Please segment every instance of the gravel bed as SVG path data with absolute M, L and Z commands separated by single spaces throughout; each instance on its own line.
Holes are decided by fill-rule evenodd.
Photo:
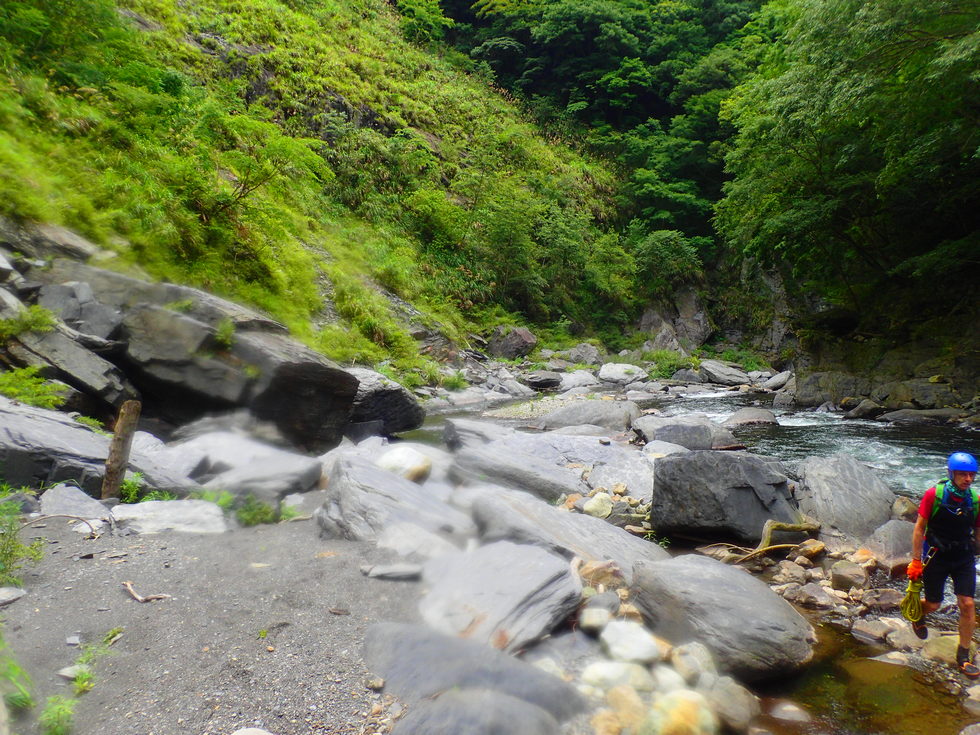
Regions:
M 418 583 L 371 580 L 360 572 L 361 565 L 396 561 L 393 556 L 367 543 L 320 539 L 311 520 L 237 530 L 219 535 L 164 534 L 140 536 L 104 536 L 93 541 L 70 529 L 62 519 L 51 519 L 22 531 L 25 543 L 37 536 L 47 539 L 43 562 L 22 570 L 26 595 L 3 610 L 4 636 L 15 658 L 30 673 L 37 707 L 12 727 L 18 732 L 34 732 L 34 718 L 50 695 L 72 696 L 71 685 L 56 673 L 75 662 L 83 650 L 71 643 L 96 644 L 112 629 L 122 628 L 122 636 L 94 662 L 94 689 L 78 697 L 73 732 L 105 735 L 227 735 L 240 727 L 261 727 L 277 735 L 385 732 L 388 713 L 399 706 L 368 687 L 372 676 L 359 655 L 367 626 L 380 621 L 417 622 Z M 123 586 L 126 581 L 141 596 L 163 594 L 168 598 L 139 603 Z

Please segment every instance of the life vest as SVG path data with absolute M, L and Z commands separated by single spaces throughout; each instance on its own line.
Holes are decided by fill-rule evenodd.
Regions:
M 968 491 L 961 502 L 954 501 L 949 479 L 936 483 L 936 494 L 927 528 L 926 543 L 942 551 L 951 551 L 972 549 L 973 531 L 980 508 L 980 497 L 973 488 Z

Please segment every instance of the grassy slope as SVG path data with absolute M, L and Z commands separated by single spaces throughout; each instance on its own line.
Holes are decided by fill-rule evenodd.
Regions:
M 347 3 L 263 0 L 182 3 L 175 0 L 128 0 L 125 8 L 139 15 L 121 18 L 110 5 L 94 0 L 22 0 L 0 8 L 0 215 L 65 224 L 104 244 L 156 277 L 191 283 L 255 304 L 287 322 L 298 335 L 338 359 L 372 362 L 391 356 L 417 368 L 415 344 L 392 319 L 385 301 L 364 285 L 366 275 L 407 299 L 451 331 L 467 329 L 474 314 L 495 304 L 543 320 L 576 317 L 574 309 L 620 309 L 631 278 L 631 261 L 604 228 L 615 180 L 602 166 L 541 135 L 505 97 L 459 69 L 458 64 L 402 40 L 398 16 L 381 0 Z M 343 324 L 315 330 L 324 273 Z

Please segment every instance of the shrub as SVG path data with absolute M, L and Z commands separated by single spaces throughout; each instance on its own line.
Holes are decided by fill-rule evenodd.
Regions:
M 0 319 L 0 342 L 4 342 L 13 337 L 28 332 L 45 332 L 50 331 L 54 328 L 56 321 L 52 312 L 45 308 L 37 305 L 31 305 L 18 315 L 9 319 Z
M 19 538 L 20 524 L 20 506 L 14 501 L 0 502 L 0 586 L 10 585 L 20 586 L 23 580 L 15 573 L 28 562 L 37 563 L 43 556 L 43 549 L 44 543 L 42 539 L 37 539 L 30 544 L 24 544 Z
M 48 698 L 38 719 L 41 735 L 69 735 L 73 725 L 74 711 L 77 701 L 60 695 L 56 695 Z
M 123 479 L 120 485 L 120 499 L 122 503 L 135 503 L 139 502 L 144 479 L 142 473 L 134 472 Z
M 280 517 L 276 509 L 269 505 L 258 500 L 253 495 L 248 495 L 236 510 L 235 513 L 237 520 L 244 526 L 248 527 L 263 524 L 267 524 L 276 523 Z
M 0 373 L 0 394 L 12 399 L 28 405 L 51 409 L 59 407 L 65 400 L 66 387 L 51 382 L 38 375 L 39 367 L 31 366 Z
M 655 363 L 655 367 L 652 373 L 656 376 L 662 378 L 670 378 L 680 369 L 690 367 L 691 363 L 690 359 L 684 357 L 678 353 L 670 350 L 655 350 L 643 353 L 643 359 Z

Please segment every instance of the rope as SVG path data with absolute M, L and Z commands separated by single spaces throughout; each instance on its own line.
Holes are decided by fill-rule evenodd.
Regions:
M 921 580 L 914 581 L 910 580 L 908 584 L 905 596 L 902 600 L 899 607 L 903 617 L 912 622 L 917 622 L 922 619 L 923 615 L 920 593 L 922 589 L 923 584 Z

